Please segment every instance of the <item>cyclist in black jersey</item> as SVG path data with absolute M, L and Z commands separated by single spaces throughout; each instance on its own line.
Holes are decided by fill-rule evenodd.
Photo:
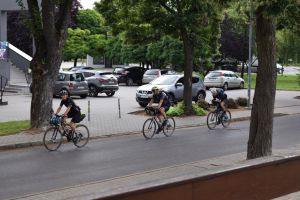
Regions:
M 57 110 L 55 114 L 57 115 L 61 110 L 62 106 L 68 107 L 67 108 L 63 115 L 65 121 L 65 118 L 71 118 L 70 126 L 73 132 L 75 132 L 76 127 L 76 123 L 78 123 L 83 120 L 83 118 L 86 116 L 82 115 L 81 114 L 80 109 L 75 103 L 72 98 L 68 96 L 68 92 L 64 90 L 63 89 L 60 93 L 61 99 L 62 99 L 60 105 Z
M 159 111 L 158 117 L 161 123 L 163 121 L 162 126 L 165 126 L 167 123 L 167 118 L 166 113 L 169 109 L 171 105 L 171 104 L 166 93 L 162 91 L 161 92 L 157 86 L 154 86 L 152 89 L 153 96 L 149 103 L 148 103 L 147 107 L 152 107 L 153 102 L 158 104 L 157 108 Z M 158 132 L 162 130 L 158 129 Z

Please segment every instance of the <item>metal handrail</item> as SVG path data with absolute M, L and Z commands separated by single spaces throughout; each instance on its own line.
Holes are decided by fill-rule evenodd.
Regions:
M 0 102 L 2 102 L 3 93 L 6 86 L 8 82 L 8 78 L 7 78 L 4 76 L 0 75 Z M 3 83 L 4 81 L 4 85 Z

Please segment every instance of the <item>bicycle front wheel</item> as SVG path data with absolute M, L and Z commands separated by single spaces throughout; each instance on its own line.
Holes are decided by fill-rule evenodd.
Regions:
M 223 114 L 221 122 L 223 126 L 224 127 L 228 127 L 230 125 L 231 119 L 231 114 L 229 110 L 225 110 L 227 111 Z
M 167 137 L 171 136 L 174 132 L 175 128 L 175 122 L 174 118 L 170 117 L 172 118 L 167 118 L 168 122 L 167 125 L 164 126 L 163 131 L 164 135 Z
M 211 111 L 207 116 L 207 125 L 209 129 L 214 129 L 216 127 L 217 123 L 217 114 L 215 112 Z
M 43 143 L 46 149 L 50 151 L 55 151 L 59 148 L 62 143 L 63 140 L 61 132 L 58 127 L 50 127 L 45 131 L 43 139 Z
M 155 120 L 154 120 L 151 118 L 147 119 L 144 123 L 142 133 L 143 131 L 143 137 L 144 135 L 145 139 L 150 139 L 154 136 L 156 129 L 156 125 Z
M 76 131 L 73 136 L 73 142 L 75 146 L 79 148 L 83 147 L 88 143 L 89 139 L 89 132 L 88 128 L 84 125 L 82 124 L 78 124 L 76 127 Z

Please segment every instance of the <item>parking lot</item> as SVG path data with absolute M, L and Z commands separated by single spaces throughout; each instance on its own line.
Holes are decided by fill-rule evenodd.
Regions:
M 90 102 L 90 111 L 91 117 L 95 117 L 99 119 L 108 117 L 111 118 L 119 118 L 118 101 L 120 99 L 120 109 L 121 117 L 123 117 L 134 111 L 143 110 L 138 104 L 135 100 L 135 93 L 138 86 L 128 86 L 120 85 L 120 88 L 113 97 L 108 97 L 104 94 L 99 94 L 98 97 L 87 97 L 86 99 L 82 99 L 78 97 L 74 97 L 75 102 L 81 107 L 83 113 L 88 113 L 88 102 Z M 0 117 L 0 121 L 21 120 L 30 119 L 31 94 L 23 95 L 7 94 L 3 100 L 8 102 L 8 106 L 0 106 L 0 113 L 4 113 Z M 289 91 L 277 91 L 276 98 L 275 107 L 280 107 L 285 106 L 289 101 L 289 105 L 293 104 L 293 101 L 298 102 L 299 100 L 293 99 L 293 97 L 299 95 L 299 92 Z M 247 89 L 235 89 L 226 91 L 229 98 L 247 97 L 248 93 Z M 53 103 L 53 108 L 56 109 L 60 102 L 60 98 L 54 98 Z M 209 91 L 207 91 L 206 101 L 210 101 L 212 99 L 211 95 Z M 252 89 L 251 93 L 251 97 L 253 98 L 254 92 Z

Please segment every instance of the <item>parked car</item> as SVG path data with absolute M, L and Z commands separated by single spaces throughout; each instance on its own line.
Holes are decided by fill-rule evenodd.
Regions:
M 226 90 L 229 88 L 244 88 L 244 79 L 241 78 L 237 76 L 234 72 L 226 70 L 217 70 L 215 71 L 211 71 L 205 76 L 204 81 L 204 85 L 205 85 L 207 89 L 211 87 L 220 87 Z
M 108 96 L 113 96 L 118 89 L 119 89 L 118 82 L 117 78 L 110 72 L 106 72 L 87 70 L 83 70 L 82 72 L 84 75 L 88 83 L 89 92 L 89 96 L 95 97 L 98 96 L 98 93 L 104 93 Z
M 118 79 L 118 83 L 124 83 L 127 85 L 132 85 L 135 83 L 139 85 L 143 84 L 142 83 L 143 73 L 144 75 L 145 70 L 144 68 L 137 66 L 127 66 L 125 67 L 118 67 L 114 68 L 113 73 L 117 78 Z
M 58 75 L 58 77 L 54 87 L 54 90 L 53 95 L 59 95 L 60 91 L 65 90 L 69 93 L 69 96 L 79 96 L 82 98 L 86 98 L 88 94 L 88 85 L 86 80 L 85 79 L 83 74 L 82 73 L 72 72 L 60 72 Z
M 221 71 L 222 70 L 226 70 L 235 72 L 239 71 L 236 69 L 238 69 L 236 65 L 230 64 L 224 64 L 220 66 Z
M 76 66 L 69 68 L 68 71 L 72 71 L 87 70 L 94 70 L 95 68 L 88 66 Z
M 140 106 L 144 107 L 148 104 L 152 97 L 152 91 L 151 91 L 153 86 L 158 86 L 160 90 L 162 90 L 168 94 L 169 99 L 171 102 L 175 102 L 183 99 L 184 81 L 184 75 L 182 74 L 177 74 L 175 75 L 167 75 L 161 76 L 157 78 L 148 84 L 138 87 L 136 93 L 136 100 L 139 104 Z M 192 96 L 194 101 L 197 101 L 199 99 L 205 99 L 206 94 L 205 87 L 202 80 L 197 76 L 193 76 L 192 81 Z
M 276 65 L 276 69 L 277 73 L 283 73 L 284 69 L 284 68 L 281 64 L 277 63 Z
M 146 84 L 152 81 L 156 78 L 163 75 L 170 74 L 176 74 L 176 72 L 172 70 L 164 69 L 150 69 L 146 71 L 143 76 L 142 83 L 145 84 Z
M 53 96 L 59 96 L 59 93 L 64 90 L 68 92 L 69 96 L 79 96 L 82 98 L 86 98 L 88 94 L 88 86 L 87 82 L 84 77 L 82 73 L 71 72 L 67 71 L 60 71 L 58 75 L 53 90 Z M 32 83 L 31 83 L 29 88 L 31 93 L 32 93 Z

